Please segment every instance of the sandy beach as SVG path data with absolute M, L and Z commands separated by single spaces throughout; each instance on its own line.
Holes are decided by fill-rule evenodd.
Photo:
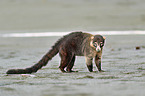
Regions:
M 74 96 L 94 96 L 99 95 L 104 96 L 108 95 L 109 96 L 130 96 L 130 95 L 134 96 L 138 95 L 140 96 L 144 96 L 145 92 L 144 93 L 145 85 L 145 65 L 144 61 L 145 55 L 144 51 L 145 51 L 144 35 L 126 35 L 120 36 L 122 35 L 109 36 L 109 34 L 106 38 L 106 44 L 104 48 L 102 62 L 102 68 L 107 72 L 98 73 L 96 68 L 94 64 L 94 70 L 97 72 L 92 73 L 88 72 L 87 68 L 85 64 L 85 60 L 84 57 L 78 57 L 75 63 L 74 70 L 78 70 L 80 72 L 71 74 L 65 73 L 61 73 L 58 68 L 60 60 L 58 55 L 51 60 L 48 65 L 37 72 L 27 76 L 23 75 L 13 75 L 7 76 L 5 72 L 9 69 L 14 68 L 25 68 L 30 66 L 34 64 L 40 60 L 40 59 L 60 37 L 50 37 L 20 38 L 0 38 L 0 78 L 0 92 L 2 95 L 11 96 L 40 96 L 69 96 L 67 95 Z M 134 48 L 139 45 L 141 48 L 139 51 Z

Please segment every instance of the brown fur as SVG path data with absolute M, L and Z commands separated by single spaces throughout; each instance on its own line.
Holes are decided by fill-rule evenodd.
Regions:
M 79 32 L 73 32 L 69 34 L 58 40 L 49 52 L 45 55 L 43 57 L 40 61 L 31 67 L 24 69 L 11 69 L 7 71 L 7 74 L 24 74 L 36 72 L 48 63 L 48 61 L 52 59 L 58 52 L 61 58 L 60 67 L 59 67 L 62 72 L 75 72 L 72 69 L 74 65 L 76 55 L 77 56 L 85 56 L 86 60 L 86 63 L 88 68 L 91 73 L 93 70 L 92 62 L 93 58 L 95 58 L 95 62 L 97 67 L 99 71 L 103 71 L 101 69 L 101 59 L 102 51 L 103 47 L 101 47 L 101 51 L 99 52 L 97 52 L 95 46 L 92 44 L 95 44 L 97 41 L 97 44 L 100 44 L 100 42 L 103 42 L 104 45 L 104 38 L 100 35 L 95 35 L 95 36 L 91 34 L 87 33 Z M 65 69 L 66 67 L 66 71 Z

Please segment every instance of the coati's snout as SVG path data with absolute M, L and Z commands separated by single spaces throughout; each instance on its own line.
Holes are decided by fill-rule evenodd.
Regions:
M 98 42 L 94 42 L 93 45 L 95 47 L 97 52 L 100 52 L 102 48 L 104 45 L 101 41 L 98 45 Z

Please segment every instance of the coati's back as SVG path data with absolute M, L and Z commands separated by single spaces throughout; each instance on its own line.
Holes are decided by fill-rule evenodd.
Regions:
M 76 53 L 74 54 L 80 56 L 84 55 L 82 51 L 84 50 L 82 49 L 86 46 L 86 42 L 88 42 L 88 40 L 92 35 L 88 33 L 78 32 L 74 32 L 72 33 L 65 37 L 67 38 L 64 38 L 62 44 L 61 44 L 64 49 L 65 47 L 68 51 Z

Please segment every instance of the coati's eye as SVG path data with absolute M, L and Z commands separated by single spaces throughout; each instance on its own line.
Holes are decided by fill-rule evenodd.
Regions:
M 94 47 L 97 47 L 97 43 L 95 41 L 93 44 Z
M 104 45 L 101 41 L 100 46 L 101 47 L 105 46 Z

